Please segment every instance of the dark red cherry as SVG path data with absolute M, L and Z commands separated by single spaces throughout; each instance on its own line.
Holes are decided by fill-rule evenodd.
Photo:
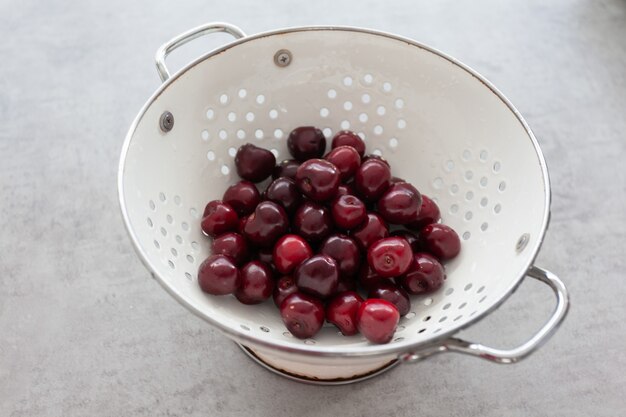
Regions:
M 313 251 L 309 245 L 301 236 L 290 234 L 284 236 L 278 240 L 274 247 L 273 254 L 273 261 L 277 271 L 283 274 L 289 274 L 301 263 L 313 255 Z
M 407 240 L 409 243 L 413 252 L 417 252 L 421 251 L 421 243 L 417 234 L 408 230 L 396 230 L 390 233 L 391 236 L 401 237 Z
M 326 298 L 334 294 L 337 288 L 339 277 L 339 271 L 336 263 L 334 259 L 326 255 L 315 255 L 300 264 L 296 269 L 294 273 L 296 284 L 301 291 L 315 296 L 321 298 Z
M 342 229 L 347 230 L 355 228 L 363 223 L 367 217 L 367 213 L 365 205 L 359 198 L 353 195 L 345 195 L 334 200 L 331 205 L 331 212 L 333 219 L 335 225 Z
M 357 288 L 355 279 L 352 277 L 347 278 L 343 277 L 340 276 L 340 277 L 337 288 L 335 293 L 337 294 L 346 291 L 356 291 Z
M 327 255 L 333 258 L 336 262 L 340 273 L 340 277 L 345 278 L 350 278 L 356 275 L 359 270 L 361 263 L 361 255 L 357 243 L 349 236 L 341 234 L 335 234 L 328 237 L 321 245 L 319 249 L 319 253 Z
M 362 335 L 368 340 L 373 343 L 381 344 L 388 343 L 392 339 L 398 324 L 400 317 L 399 313 L 395 305 L 385 300 L 379 299 L 369 299 L 362 302 L 357 313 L 357 328 Z
M 411 247 L 406 239 L 398 237 L 388 237 L 375 242 L 369 247 L 367 256 L 369 265 L 373 268 L 376 273 L 382 277 L 386 278 L 399 276 L 405 273 L 411 265 L 413 258 Z
M 236 212 L 230 205 L 218 200 L 210 201 L 205 208 L 203 218 L 201 222 L 201 227 L 204 233 L 210 236 L 214 237 L 230 231 L 236 231 L 239 224 L 239 219 Z
M 260 248 L 258 249 L 256 258 L 260 261 L 265 263 L 271 266 L 273 266 L 273 247 L 268 247 L 270 248 Z
M 335 148 L 323 158 L 336 166 L 339 171 L 341 181 L 346 181 L 353 177 L 361 163 L 361 159 L 356 149 L 350 146 L 341 146 Z
M 208 294 L 217 295 L 225 295 L 235 292 L 239 285 L 240 279 L 239 271 L 231 259 L 223 255 L 210 255 L 200 266 L 198 272 L 198 282 L 201 290 Z
M 331 233 L 333 228 L 332 219 L 330 212 L 328 208 L 312 202 L 307 201 L 298 208 L 293 218 L 293 231 L 308 241 L 313 243 L 317 243 L 321 241 Z
M 295 180 L 295 175 L 298 168 L 300 164 L 297 160 L 289 159 L 291 160 L 284 160 L 275 166 L 272 175 L 273 179 L 277 178 L 282 177 L 290 178 Z
M 301 192 L 314 201 L 321 202 L 331 199 L 336 195 L 340 181 L 339 172 L 333 164 L 323 159 L 311 159 L 302 163 L 299 167 L 296 173 L 296 183 Z
M 333 149 L 337 148 L 341 146 L 350 146 L 357 150 L 360 157 L 363 157 L 366 147 L 364 142 L 358 135 L 353 132 L 345 130 L 341 130 L 334 137 L 331 145 Z
M 313 337 L 321 328 L 324 322 L 325 316 L 324 307 L 321 301 L 312 296 L 297 292 L 288 296 L 280 305 L 280 312 L 282 320 L 289 331 L 297 338 L 304 339 Z
M 245 144 L 239 148 L 235 157 L 235 165 L 239 176 L 244 179 L 256 183 L 262 181 L 271 175 L 276 163 L 274 154 L 268 150 L 256 146 L 252 144 Z
M 368 201 L 376 201 L 382 196 L 389 186 L 391 175 L 389 166 L 379 160 L 372 159 L 362 163 L 355 175 L 355 181 L 354 179 L 355 188 L 361 197 Z
M 289 225 L 288 217 L 284 209 L 275 203 L 270 201 L 262 201 L 256 208 L 254 212 L 247 219 L 244 228 L 244 236 L 253 244 L 260 247 L 272 247 L 278 238 L 287 232 Z
M 290 295 L 299 291 L 294 280 L 293 276 L 289 275 L 280 278 L 276 283 L 273 293 L 273 300 L 277 307 L 280 307 L 282 301 Z
M 249 253 L 248 244 L 245 238 L 238 233 L 231 232 L 229 233 L 223 234 L 213 240 L 211 253 L 224 255 L 230 257 L 237 266 L 241 265 L 249 259 Z
M 274 180 L 267 188 L 265 194 L 265 198 L 282 206 L 288 214 L 293 214 L 302 201 L 302 196 L 294 180 L 285 177 L 281 177 Z
M 379 215 L 370 212 L 362 225 L 352 231 L 351 235 L 359 245 L 362 251 L 366 251 L 369 246 L 376 241 L 389 236 L 389 230 L 384 220 Z
M 442 286 L 445 279 L 445 270 L 439 261 L 433 256 L 427 253 L 414 253 L 413 262 L 407 273 L 398 279 L 399 282 L 408 293 L 415 294 L 426 294 L 431 293 L 437 290 Z
M 354 335 L 358 333 L 356 324 L 357 312 L 363 300 L 355 291 L 346 291 L 338 294 L 329 302 L 326 308 L 326 320 L 334 325 L 340 330 L 343 335 L 348 336 Z
M 362 157 L 362 163 L 369 160 L 377 160 L 384 163 L 385 164 L 390 167 L 390 165 L 388 161 L 381 156 L 379 155 L 373 154 L 369 154 Z
M 240 283 L 238 288 L 235 292 L 236 297 L 242 304 L 258 304 L 269 298 L 272 294 L 274 286 L 273 274 L 270 268 L 264 263 L 260 261 L 250 261 L 240 270 Z
M 320 158 L 324 153 L 326 146 L 326 140 L 321 130 L 310 126 L 305 126 L 294 129 L 289 135 L 287 142 L 288 149 L 290 153 L 296 160 L 302 162 L 314 158 Z
M 239 216 L 246 216 L 253 212 L 255 208 L 261 201 L 261 197 L 255 185 L 249 181 L 242 180 L 235 184 L 228 187 L 223 196 L 223 201 L 231 206 L 236 211 Z
M 335 198 L 337 198 L 344 195 L 352 195 L 356 196 L 357 194 L 352 183 L 349 183 L 345 184 L 340 184 L 338 187 L 337 192 L 335 196 Z
M 380 276 L 372 269 L 370 265 L 366 262 L 361 265 L 358 276 L 358 282 L 364 289 L 369 291 L 377 286 L 382 283 L 390 282 L 394 283 L 393 278 L 384 278 Z
M 421 194 L 411 184 L 405 183 L 397 183 L 390 186 L 378 201 L 377 205 L 378 211 L 383 218 L 389 223 L 398 224 L 406 224 L 416 220 L 421 206 L 422 200 Z
M 457 256 L 462 248 L 458 234 L 453 229 L 446 225 L 437 223 L 427 225 L 421 230 L 420 235 L 422 246 L 431 253 L 441 260 L 448 260 Z
M 416 220 L 408 224 L 407 223 L 407 227 L 417 230 L 421 229 L 429 224 L 436 223 L 441 219 L 440 210 L 436 203 L 431 199 L 425 195 L 422 194 L 422 200 L 421 207 Z
M 383 299 L 390 302 L 395 305 L 401 317 L 410 312 L 411 305 L 409 296 L 406 291 L 390 282 L 384 282 L 386 283 L 381 283 L 369 291 L 368 298 L 374 298 Z

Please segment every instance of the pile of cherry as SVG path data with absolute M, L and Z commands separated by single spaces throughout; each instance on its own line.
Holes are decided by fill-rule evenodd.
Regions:
M 203 232 L 212 238 L 212 254 L 199 266 L 198 281 L 203 292 L 215 295 L 233 294 L 243 304 L 258 304 L 272 296 L 286 326 L 296 338 L 310 338 L 319 331 L 325 320 L 335 325 L 345 336 L 361 333 L 372 343 L 387 343 L 392 339 L 400 318 L 411 310 L 409 294 L 425 294 L 438 290 L 446 277 L 442 262 L 454 257 L 460 252 L 460 240 L 455 231 L 440 222 L 440 211 L 436 204 L 406 181 L 392 176 L 389 164 L 377 155 L 365 155 L 365 145 L 360 137 L 350 131 L 340 131 L 332 140 L 332 150 L 324 156 L 326 140 L 322 132 L 314 127 L 299 127 L 290 133 L 287 144 L 293 159 L 276 164 L 275 156 L 269 151 L 248 143 L 240 147 L 235 158 L 236 171 L 243 180 L 229 187 L 221 199 L 209 202 L 205 209 L 201 225 Z M 271 176 L 273 180 L 261 194 L 255 185 Z M 388 224 L 406 227 L 390 232 Z M 368 297 L 364 300 L 357 291 L 357 287 Z

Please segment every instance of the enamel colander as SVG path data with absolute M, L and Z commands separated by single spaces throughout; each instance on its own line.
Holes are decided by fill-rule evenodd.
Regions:
M 548 172 L 539 145 L 523 118 L 504 96 L 475 71 L 436 50 L 405 38 L 376 31 L 346 27 L 297 27 L 248 36 L 230 24 L 211 23 L 182 34 L 161 47 L 156 54 L 157 68 L 163 82 L 136 117 L 125 139 L 119 167 L 119 197 L 124 221 L 137 253 L 157 281 L 180 303 L 242 346 L 246 353 L 269 369 L 294 379 L 324 383 L 346 383 L 372 376 L 398 363 L 416 361 L 436 353 L 451 351 L 473 355 L 501 363 L 513 363 L 529 354 L 551 336 L 567 313 L 568 299 L 564 285 L 554 274 L 533 265 L 548 225 L 550 201 Z M 372 345 L 359 335 L 344 337 L 332 325 L 325 325 L 315 338 L 300 341 L 289 334 L 271 300 L 256 306 L 241 305 L 233 296 L 214 297 L 202 293 L 196 281 L 197 267 L 209 255 L 210 243 L 200 230 L 201 212 L 208 201 L 220 198 L 227 187 L 237 181 L 234 158 L 237 147 L 248 142 L 271 150 L 279 160 L 289 158 L 285 141 L 289 132 L 300 124 L 321 127 L 328 139 L 339 129 L 351 129 L 363 137 L 369 152 L 381 155 L 391 163 L 394 174 L 406 179 L 439 204 L 444 222 L 458 231 L 462 241 L 462 254 L 446 265 L 448 279 L 441 290 L 429 296 L 412 296 L 412 311 L 402 318 L 394 339 L 385 345 Z M 547 323 L 523 345 L 506 351 L 453 338 L 454 334 L 489 314 L 516 289 L 526 275 L 547 284 L 556 294 L 556 308 Z M 207 54 L 170 76 L 164 62 L 168 52 L 197 37 L 219 31 L 227 32 L 237 39 Z

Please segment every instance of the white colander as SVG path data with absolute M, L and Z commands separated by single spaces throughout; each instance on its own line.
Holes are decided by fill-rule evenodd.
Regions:
M 517 110 L 490 83 L 468 67 L 435 50 L 408 39 L 376 31 L 343 27 L 306 27 L 277 30 L 248 37 L 232 24 L 212 23 L 182 34 L 159 49 L 156 57 L 158 71 L 164 83 L 146 103 L 129 130 L 122 150 L 118 181 L 120 202 L 124 221 L 137 252 L 156 280 L 180 303 L 245 347 L 246 352 L 270 369 L 295 379 L 340 384 L 366 378 L 402 361 L 414 362 L 434 353 L 452 351 L 478 356 L 500 363 L 513 363 L 529 354 L 551 336 L 567 313 L 568 297 L 564 285 L 555 275 L 532 265 L 549 221 L 550 189 L 547 169 L 537 141 Z M 437 201 L 444 221 L 462 236 L 462 254 L 446 266 L 448 278 L 441 290 L 429 296 L 412 296 L 412 311 L 402 319 L 394 340 L 386 345 L 372 345 L 359 335 L 346 337 L 327 324 L 314 339 L 300 340 L 289 335 L 272 301 L 254 307 L 241 304 L 232 296 L 215 297 L 204 294 L 196 283 L 197 266 L 209 253 L 209 240 L 200 232 L 200 216 L 207 201 L 220 198 L 226 188 L 238 179 L 233 164 L 236 149 L 247 141 L 272 150 L 279 161 L 288 158 L 285 137 L 295 126 L 318 125 L 329 138 L 338 129 L 350 129 L 363 136 L 369 151 L 383 156 L 390 162 L 394 172 Z M 547 284 L 556 293 L 557 305 L 550 319 L 527 343 L 510 350 L 495 349 L 450 337 L 495 309 L 515 290 L 526 274 Z M 209 53 L 170 76 L 164 61 L 167 53 L 198 36 L 222 30 L 239 39 Z

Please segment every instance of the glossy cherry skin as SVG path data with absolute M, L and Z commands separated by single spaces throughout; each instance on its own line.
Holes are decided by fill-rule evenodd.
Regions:
M 236 298 L 243 304 L 258 304 L 269 298 L 272 294 L 274 286 L 273 274 L 268 265 L 260 261 L 251 261 L 244 265 L 240 272 L 240 283 L 235 293 Z
M 285 177 L 281 177 L 274 180 L 267 188 L 265 192 L 265 198 L 282 206 L 288 214 L 292 215 L 302 202 L 302 196 L 294 180 Z
M 337 192 L 335 196 L 335 198 L 337 198 L 344 195 L 352 195 L 356 196 L 357 194 L 352 183 L 349 183 L 345 184 L 340 184 L 338 187 Z
M 331 146 L 333 149 L 337 148 L 341 146 L 349 146 L 354 148 L 358 152 L 360 157 L 363 157 L 366 147 L 364 142 L 358 135 L 353 132 L 346 130 L 339 131 L 333 138 Z
M 245 238 L 238 233 L 230 232 L 229 233 L 223 234 L 213 240 L 211 253 L 215 254 L 219 254 L 227 256 L 232 259 L 235 264 L 239 266 L 247 262 L 250 256 L 248 244 Z
M 411 184 L 405 183 L 397 183 L 390 186 L 378 201 L 377 206 L 379 214 L 389 223 L 396 224 L 406 224 L 414 221 L 418 218 L 418 214 L 422 203 L 422 198 L 420 193 Z
M 340 178 L 338 169 L 331 163 L 322 159 L 311 159 L 302 163 L 298 168 L 296 175 L 296 183 L 301 192 L 313 201 L 322 202 L 331 199 L 336 195 L 338 187 L 340 183 Z
M 400 276 L 406 272 L 411 265 L 413 259 L 413 255 L 410 244 L 404 238 L 398 237 L 388 237 L 375 242 L 369 247 L 367 256 L 369 265 L 373 268 L 376 273 L 382 277 L 387 278 Z
M 327 255 L 333 258 L 337 264 L 341 278 L 350 278 L 356 275 L 359 270 L 361 263 L 361 255 L 357 243 L 349 236 L 341 234 L 334 234 L 326 238 L 326 239 L 320 246 L 319 253 Z
M 277 178 L 282 177 L 290 178 L 295 180 L 295 175 L 298 168 L 300 164 L 298 161 L 291 159 L 287 160 L 284 160 L 277 164 L 274 169 L 272 175 L 273 179 Z
M 280 277 L 276 283 L 273 293 L 273 299 L 276 306 L 280 308 L 282 301 L 290 295 L 299 291 L 296 285 L 295 280 L 292 275 Z
M 406 239 L 409 243 L 413 252 L 418 252 L 422 250 L 420 240 L 417 234 L 411 231 L 403 229 L 404 230 L 395 230 L 390 233 L 391 236 L 400 237 Z
M 294 276 L 297 285 L 300 291 L 313 295 L 320 298 L 327 298 L 335 293 L 338 285 L 339 275 L 339 270 L 334 259 L 326 255 L 316 255 L 304 261 L 295 269 Z
M 321 130 L 310 126 L 305 126 L 294 129 L 289 135 L 287 142 L 288 149 L 290 153 L 296 160 L 302 162 L 314 158 L 320 158 L 324 153 L 326 146 L 326 140 Z
M 289 331 L 296 337 L 302 339 L 313 337 L 321 328 L 324 322 L 325 316 L 324 307 L 321 301 L 310 295 L 297 292 L 284 299 L 279 308 L 282 320 Z
M 238 269 L 231 259 L 223 255 L 211 255 L 199 265 L 198 276 L 198 283 L 203 292 L 214 295 L 223 295 L 230 294 L 236 291 L 240 282 L 240 274 Z
M 239 176 L 244 179 L 256 183 L 262 181 L 271 175 L 276 163 L 276 160 L 274 154 L 268 150 L 256 146 L 248 143 L 249 144 L 242 145 L 238 150 L 235 157 L 235 165 Z
M 336 166 L 339 171 L 341 181 L 346 181 L 353 177 L 362 162 L 359 154 L 356 149 L 350 146 L 340 146 L 332 150 L 323 158 Z
M 239 219 L 236 212 L 230 205 L 218 200 L 210 201 L 205 208 L 203 218 L 201 222 L 201 227 L 204 233 L 213 237 L 218 236 L 224 233 L 237 230 L 239 223 Z
M 437 204 L 431 199 L 425 195 L 422 194 L 422 201 L 420 209 L 417 218 L 413 221 L 407 224 L 407 227 L 417 230 L 419 230 L 428 225 L 433 223 L 437 223 L 441 218 L 440 214 L 440 210 Z
M 289 234 L 280 238 L 274 246 L 273 255 L 273 262 L 278 272 L 282 274 L 289 274 L 301 263 L 313 255 L 313 251 L 309 245 L 301 236 Z
M 384 163 L 385 164 L 389 167 L 390 167 L 390 165 L 388 161 L 386 159 L 379 155 L 373 154 L 369 154 L 362 157 L 362 163 L 363 163 L 369 160 L 376 160 Z
M 284 209 L 276 203 L 268 201 L 262 201 L 256 208 L 254 212 L 247 218 L 244 228 L 244 236 L 253 244 L 259 247 L 272 247 L 278 238 L 287 232 L 289 225 L 289 221 L 286 213 Z
M 231 206 L 236 211 L 239 216 L 246 216 L 252 213 L 261 200 L 260 194 L 255 185 L 249 181 L 242 180 L 235 184 L 228 187 L 223 196 L 223 201 Z
M 442 286 L 446 276 L 444 268 L 436 258 L 428 253 L 419 252 L 414 254 L 413 262 L 407 273 L 397 280 L 405 290 L 411 294 L 428 294 L 436 291 Z
M 370 290 L 383 283 L 390 283 L 395 284 L 394 278 L 386 278 L 380 277 L 366 262 L 361 265 L 358 276 L 358 281 L 361 286 L 366 290 Z
M 356 322 L 357 313 L 360 305 L 363 301 L 362 297 L 354 291 L 346 291 L 337 294 L 328 304 L 326 308 L 326 320 L 334 325 L 340 330 L 343 335 L 348 336 L 354 335 L 358 333 Z
M 376 241 L 389 236 L 389 230 L 386 223 L 379 215 L 370 212 L 362 225 L 355 229 L 350 233 L 360 247 L 361 251 L 366 251 L 369 246 Z
M 369 291 L 368 298 L 376 298 L 388 301 L 395 305 L 401 317 L 410 312 L 411 305 L 409 296 L 406 291 L 390 282 L 387 282 L 379 284 Z
M 457 256 L 462 248 L 458 234 L 453 229 L 446 225 L 434 223 L 426 226 L 420 231 L 420 236 L 422 245 L 426 250 L 434 255 L 441 260 L 448 260 Z
M 365 205 L 358 197 L 351 195 L 345 195 L 334 200 L 331 205 L 331 212 L 334 223 L 337 227 L 345 230 L 349 230 L 359 226 L 367 219 L 367 213 Z
M 380 160 L 371 159 L 364 162 L 359 168 L 356 173 L 354 182 L 356 191 L 358 192 L 361 197 L 368 201 L 376 201 L 382 196 L 390 185 L 391 172 L 389 166 Z
M 380 344 L 388 343 L 392 339 L 400 319 L 400 315 L 395 305 L 385 300 L 379 299 L 369 299 L 362 302 L 357 313 L 357 328 L 362 335 L 370 342 Z
M 301 236 L 308 241 L 314 243 L 320 242 L 332 232 L 333 227 L 331 214 L 328 208 L 312 202 L 307 201 L 298 208 L 293 218 L 292 228 L 295 233 Z

